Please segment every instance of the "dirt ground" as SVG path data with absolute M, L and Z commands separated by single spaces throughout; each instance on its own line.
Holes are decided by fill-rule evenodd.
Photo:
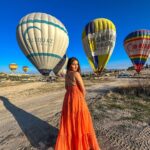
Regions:
M 64 81 L 50 83 L 42 82 L 32 82 L 22 83 L 14 81 L 10 81 L 4 83 L 0 85 L 0 150 L 28 150 L 32 149 L 47 150 L 45 149 L 53 150 L 59 128 L 59 124 L 62 105 L 65 92 L 64 85 Z M 89 107 L 93 121 L 94 126 L 99 143 L 101 146 L 102 150 L 150 150 L 150 126 L 147 122 L 128 120 L 120 120 L 121 117 L 128 117 L 131 115 L 131 111 L 127 109 L 123 110 L 119 109 L 97 108 L 97 104 L 98 100 L 100 100 L 99 104 L 106 101 L 106 95 L 108 99 L 112 89 L 120 87 L 122 88 L 131 85 L 137 84 L 137 79 L 130 79 L 126 78 L 122 79 L 116 78 L 106 78 L 102 80 L 84 81 L 86 86 L 87 95 L 86 96 L 86 101 Z

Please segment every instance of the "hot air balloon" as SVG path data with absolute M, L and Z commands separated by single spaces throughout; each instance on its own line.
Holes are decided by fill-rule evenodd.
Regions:
M 63 57 L 66 52 L 68 46 L 69 40 L 68 34 L 66 29 L 64 25 L 56 18 L 53 16 L 43 13 L 31 13 L 22 18 L 19 23 L 17 27 L 17 40 L 19 45 L 23 52 L 26 56 L 39 71 L 42 75 L 48 75 Z
M 55 67 L 53 70 L 53 71 L 55 74 L 56 75 L 63 75 L 67 72 L 65 70 L 68 60 L 68 58 L 65 54 L 64 56 L 60 61 Z
M 28 71 L 29 67 L 27 66 L 23 66 L 23 68 L 22 68 L 25 73 Z
M 141 29 L 143 30 L 138 30 L 133 32 L 128 35 L 127 36 L 124 41 L 124 47 L 133 64 L 135 69 L 137 72 L 138 73 L 140 72 L 146 61 L 149 56 L 150 52 L 150 30 Z
M 18 66 L 16 63 L 13 63 L 9 64 L 9 69 L 13 72 L 15 72 L 17 70 Z
M 103 18 L 98 18 L 88 23 L 85 27 L 82 34 L 82 41 L 85 53 L 92 68 L 95 73 L 101 73 L 102 69 L 103 70 L 111 56 L 115 45 L 116 37 L 116 30 L 115 26 L 110 20 Z
M 58 74 L 58 76 L 63 77 L 65 77 L 67 70 L 68 69 L 62 69 Z

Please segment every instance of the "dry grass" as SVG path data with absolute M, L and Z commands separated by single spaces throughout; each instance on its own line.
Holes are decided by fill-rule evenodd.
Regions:
M 136 150 L 134 149 L 143 150 L 148 150 L 150 146 L 149 140 L 150 138 L 150 126 L 149 128 L 150 122 L 150 85 L 147 80 L 143 82 L 139 82 L 139 84 L 137 85 L 121 88 L 117 88 L 102 95 L 102 94 L 97 95 L 97 96 L 89 106 L 92 116 L 98 139 L 100 141 L 102 149 L 107 150 L 114 150 L 112 149 L 119 150 Z M 137 144 L 140 143 L 142 144 Z
M 126 117 L 122 117 L 119 119 L 125 119 L 130 120 L 128 119 L 135 120 L 136 120 L 149 123 L 148 122 L 150 121 L 149 115 L 150 117 L 150 84 L 145 84 L 146 82 L 145 83 L 139 84 L 135 86 L 126 87 L 122 88 L 117 88 L 112 91 L 107 92 L 107 93 L 102 96 L 99 95 L 97 99 L 95 99 L 95 101 L 91 106 L 91 110 L 93 111 L 98 110 L 104 112 L 107 112 L 107 109 L 108 110 L 115 110 L 130 111 L 131 113 L 131 115 Z M 107 117 L 107 113 L 106 113 L 106 115 Z

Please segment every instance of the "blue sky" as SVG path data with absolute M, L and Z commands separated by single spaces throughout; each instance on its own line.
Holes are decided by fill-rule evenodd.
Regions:
M 90 67 L 82 46 L 81 36 L 84 26 L 90 21 L 96 18 L 107 18 L 111 20 L 115 24 L 117 32 L 117 36 L 116 43 L 113 53 L 106 68 L 126 68 L 132 65 L 130 60 L 125 51 L 123 45 L 123 41 L 126 35 L 131 32 L 138 29 L 150 29 L 150 15 L 149 11 L 150 1 L 148 0 L 87 0 L 0 0 L 0 19 L 1 17 L 0 30 L 1 35 L 0 38 L 0 71 L 9 71 L 8 65 L 13 62 L 17 63 L 19 67 L 18 71 L 22 71 L 22 66 L 26 65 L 29 66 L 31 71 L 37 71 L 34 67 L 21 51 L 18 45 L 16 38 L 16 27 L 18 23 L 21 18 L 29 13 L 36 12 L 42 12 L 50 14 L 54 16 L 63 22 L 68 31 L 70 40 L 69 42 L 69 46 L 67 50 L 67 55 L 70 57 L 74 56 L 78 58 L 80 62 L 82 70 L 86 70 L 90 68 Z

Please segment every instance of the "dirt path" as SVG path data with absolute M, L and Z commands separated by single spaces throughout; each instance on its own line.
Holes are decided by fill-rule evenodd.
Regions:
M 57 115 L 57 113 L 61 111 L 62 104 L 65 91 L 64 89 L 45 92 L 33 96 L 32 94 L 22 96 L 22 92 L 27 90 L 28 92 L 34 89 L 38 89 L 40 87 L 44 85 L 44 83 L 30 83 L 23 85 L 19 85 L 8 87 L 0 87 L 0 134 L 0 150 L 12 150 L 17 149 L 15 150 L 30 149 L 50 149 L 54 146 L 56 137 L 58 130 L 54 121 L 56 119 L 50 119 Z M 125 78 L 124 82 L 118 78 L 117 80 L 107 83 L 96 84 L 86 88 L 87 90 L 87 94 L 86 99 L 91 100 L 98 94 L 96 93 L 102 92 L 111 88 L 122 86 L 126 86 L 129 84 L 129 80 Z M 58 119 L 57 122 L 58 125 Z

